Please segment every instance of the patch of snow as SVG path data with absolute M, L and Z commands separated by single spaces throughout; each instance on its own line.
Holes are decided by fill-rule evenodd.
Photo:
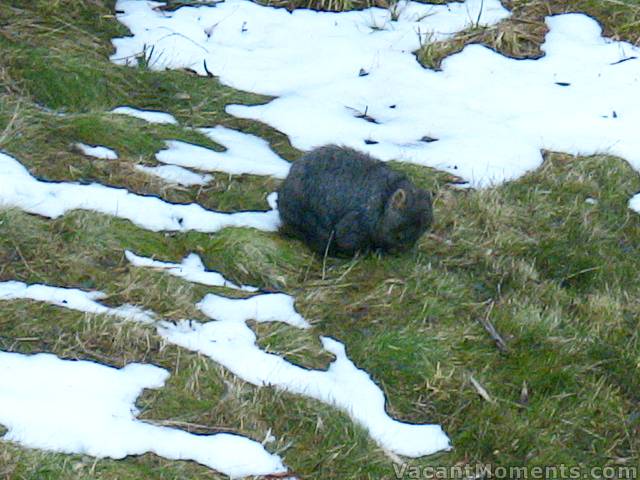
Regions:
M 197 283 L 209 286 L 219 286 L 251 292 L 259 291 L 256 287 L 244 285 L 239 286 L 228 280 L 219 272 L 207 270 L 204 265 L 200 257 L 196 254 L 192 253 L 185 257 L 180 264 L 160 261 L 145 257 L 139 256 L 130 251 L 125 250 L 125 255 L 128 261 L 133 265 L 137 267 L 146 267 L 161 270 L 172 275 L 194 283 Z
M 104 293 L 97 291 L 84 291 L 72 288 L 57 287 L 39 284 L 28 285 L 22 282 L 14 281 L 0 282 L 0 300 L 29 299 L 49 303 L 70 309 L 93 314 L 103 314 L 144 323 L 151 323 L 155 321 L 154 314 L 135 306 L 126 304 L 116 308 L 108 307 L 96 301 L 107 297 Z
M 298 328 L 309 328 L 309 323 L 295 310 L 293 297 L 282 293 L 256 295 L 245 299 L 234 299 L 210 293 L 196 306 L 213 321 L 204 323 L 185 319 L 176 323 L 156 321 L 158 333 L 169 342 L 205 354 L 244 380 L 257 386 L 271 386 L 319 400 L 343 410 L 366 429 L 379 445 L 394 454 L 416 457 L 450 449 L 449 439 L 438 425 L 415 425 L 393 420 L 385 411 L 385 396 L 366 372 L 357 368 L 347 356 L 343 343 L 328 337 L 320 337 L 324 348 L 336 357 L 326 371 L 306 369 L 292 364 L 281 357 L 261 350 L 256 343 L 256 335 L 247 324 L 247 319 L 262 322 L 282 322 Z M 46 289 L 32 295 L 21 282 L 6 282 L 6 293 L 0 299 L 31 298 L 69 308 L 86 311 L 94 307 L 90 302 L 102 294 L 42 286 Z M 155 261 L 131 254 L 127 256 L 141 266 L 155 267 Z M 60 301 L 60 290 L 65 290 L 64 299 L 74 298 L 74 301 Z
M 327 370 L 311 370 L 294 365 L 277 355 L 268 353 L 257 347 L 255 335 L 245 321 L 252 319 L 258 322 L 281 321 L 302 328 L 309 324 L 293 309 L 291 297 L 280 294 L 264 294 L 245 299 L 232 299 L 209 294 L 197 305 L 204 314 L 215 320 L 204 324 L 194 321 L 181 321 L 176 324 L 165 322 L 160 324 L 158 331 L 168 341 L 208 356 L 244 380 L 258 386 L 273 386 L 286 391 L 316 399 L 345 411 L 355 421 L 364 427 L 378 444 L 385 449 L 399 455 L 418 457 L 450 448 L 449 439 L 439 425 L 415 425 L 394 420 L 385 412 L 385 396 L 367 373 L 356 367 L 346 354 L 344 345 L 337 340 L 327 337 L 320 337 L 324 348 L 336 357 Z
M 427 40 L 442 40 L 479 21 L 481 25 L 494 24 L 511 14 L 496 0 L 474 0 L 446 5 L 427 5 L 422 3 L 401 1 L 395 6 L 399 17 L 394 21 L 390 9 L 375 8 L 339 13 L 318 12 L 302 9 L 289 12 L 281 8 L 263 7 L 245 0 L 228 0 L 211 7 L 181 8 L 173 12 L 152 10 L 158 3 L 148 4 L 132 0 L 118 0 L 116 7 L 118 20 L 128 27 L 134 36 L 112 39 L 116 50 L 111 58 L 115 63 L 135 66 L 139 57 L 145 54 L 150 68 L 160 70 L 167 68 L 191 68 L 203 75 L 207 74 L 204 63 L 210 72 L 220 76 L 222 82 L 240 90 L 257 92 L 267 95 L 282 96 L 284 92 L 294 96 L 304 87 L 320 88 L 324 85 L 358 76 L 362 68 L 367 74 L 379 69 L 389 62 L 384 56 L 396 54 L 394 59 L 413 59 L 411 53 Z M 386 88 L 375 93 L 384 96 L 392 89 Z M 317 123 L 312 117 L 304 122 Z
M 327 371 L 306 369 L 292 364 L 280 356 L 263 351 L 256 345 L 256 335 L 246 322 L 252 320 L 259 322 L 282 322 L 298 328 L 309 328 L 309 324 L 295 309 L 293 296 L 281 293 L 256 295 L 245 299 L 230 298 L 210 293 L 196 306 L 206 315 L 214 321 L 203 323 L 186 319 L 177 323 L 159 322 L 158 331 L 167 341 L 206 355 L 244 380 L 258 386 L 273 386 L 294 393 L 310 397 L 344 410 L 357 422 L 367 429 L 374 440 L 382 447 L 395 454 L 413 457 L 426 455 L 450 448 L 449 440 L 439 425 L 412 425 L 392 419 L 385 411 L 385 396 L 365 371 L 357 368 L 347 356 L 344 345 L 336 340 L 328 337 L 321 337 L 324 348 L 336 357 Z M 125 252 L 130 261 L 139 266 L 155 267 L 167 264 Z M 176 264 L 169 264 L 173 270 Z
M 86 144 L 80 143 L 76 143 L 75 146 L 77 148 L 85 155 L 93 157 L 100 159 L 110 160 L 114 160 L 118 159 L 117 153 L 113 150 L 103 146 L 91 146 Z
M 214 294 L 207 294 L 197 306 L 202 312 L 210 318 L 220 320 L 219 324 L 225 322 L 243 324 L 248 320 L 254 320 L 259 323 L 270 322 L 281 322 L 299 328 L 305 329 L 310 327 L 309 323 L 295 310 L 293 297 L 283 293 L 270 293 L 257 295 L 247 298 L 230 298 Z
M 278 194 L 277 192 L 273 192 L 268 195 L 266 199 L 269 206 L 272 210 L 277 210 L 277 202 Z
M 131 30 L 133 36 L 112 40 L 117 50 L 111 60 L 123 64 L 134 64 L 133 58 L 154 47 L 149 63 L 155 69 L 188 67 L 205 76 L 207 70 L 233 88 L 277 97 L 263 105 L 226 107 L 231 115 L 262 121 L 287 134 L 295 147 L 305 150 L 333 142 L 365 151 L 382 160 L 400 160 L 441 169 L 463 178 L 476 188 L 511 180 L 542 165 L 541 149 L 584 155 L 606 153 L 626 158 L 635 169 L 640 169 L 640 142 L 637 135 L 640 113 L 640 49 L 630 44 L 604 38 L 597 21 L 580 13 L 547 17 L 549 31 L 542 47 L 546 56 L 533 60 L 513 60 L 480 45 L 471 45 L 445 59 L 439 72 L 420 67 L 413 54 L 425 41 L 441 40 L 475 22 L 481 8 L 481 24 L 493 24 L 509 15 L 497 0 L 475 0 L 438 6 L 398 2 L 399 19 L 393 22 L 387 10 L 373 8 L 356 12 L 332 13 L 297 10 L 291 13 L 241 0 L 228 0 L 214 7 L 182 8 L 170 13 L 154 11 L 149 3 L 118 0 L 119 20 Z
M 167 341 L 206 355 L 244 380 L 258 386 L 273 386 L 287 391 L 316 399 L 345 411 L 357 422 L 367 429 L 374 440 L 385 449 L 399 455 L 418 457 L 450 448 L 449 440 L 439 425 L 412 425 L 392 419 L 385 411 L 385 396 L 365 371 L 357 368 L 347 356 L 343 344 L 329 337 L 321 337 L 324 348 L 337 357 L 327 371 L 306 369 L 292 364 L 280 356 L 263 351 L 256 345 L 256 335 L 246 322 L 252 320 L 259 322 L 282 322 L 298 328 L 310 328 L 309 324 L 295 309 L 293 296 L 281 293 L 256 295 L 245 299 L 231 298 L 209 293 L 197 306 L 203 313 L 214 321 L 203 323 L 186 319 L 177 323 L 158 322 L 158 331 Z M 169 264 L 138 256 L 129 252 L 124 252 L 130 262 L 140 267 L 168 268 L 168 272 L 191 281 L 199 281 L 183 272 L 175 273 L 178 264 Z M 193 262 L 202 265 L 199 259 Z
M 138 109 L 126 106 L 121 106 L 112 110 L 111 113 L 132 116 L 136 118 L 144 120 L 151 123 L 164 124 L 178 124 L 177 120 L 170 114 L 164 112 Z
M 1 440 L 15 442 L 27 447 L 66 453 L 85 454 L 100 458 L 106 457 L 119 459 L 129 455 L 139 455 L 150 452 L 171 460 L 192 460 L 235 478 L 253 475 L 283 474 L 286 470 L 279 456 L 267 452 L 260 443 L 234 434 L 195 435 L 177 429 L 154 425 L 135 419 L 139 412 L 135 405 L 136 400 L 145 388 L 161 388 L 170 374 L 166 370 L 152 365 L 132 363 L 120 369 L 114 368 L 88 361 L 63 360 L 51 354 L 25 355 L 0 351 L 0 423 L 9 429 Z
M 451 183 L 448 185 L 452 188 L 460 190 L 468 190 L 473 189 L 473 187 L 470 183 L 466 182 L 462 182 L 464 183 Z
M 171 184 L 175 184 L 184 186 L 205 185 L 213 179 L 212 175 L 204 174 L 199 174 L 178 166 L 172 165 L 153 166 L 135 165 L 136 169 L 150 175 L 156 176 Z
M 132 32 L 134 36 L 112 40 L 117 49 L 112 58 L 117 63 L 136 64 L 135 56 L 154 52 L 149 61 L 151 68 L 191 68 L 204 75 L 207 69 L 231 87 L 279 97 L 264 105 L 227 108 L 234 115 L 262 119 L 288 135 L 293 145 L 304 150 L 328 143 L 342 144 L 365 150 L 383 159 L 406 159 L 396 151 L 381 155 L 380 149 L 408 145 L 408 152 L 430 145 L 419 140 L 426 136 L 443 139 L 429 132 L 443 122 L 429 103 L 425 105 L 425 97 L 433 96 L 432 103 L 450 105 L 442 100 L 443 94 L 423 87 L 422 77 L 426 71 L 418 65 L 412 52 L 427 40 L 441 40 L 474 23 L 493 24 L 510 14 L 497 0 L 475 0 L 438 6 L 402 1 L 397 4 L 398 19 L 393 21 L 390 10 L 375 8 L 339 14 L 298 10 L 290 13 L 285 10 L 259 6 L 244 0 L 228 0 L 214 7 L 182 8 L 167 15 L 135 2 L 120 0 L 117 8 L 125 13 L 117 16 Z M 365 145 L 364 140 L 374 140 L 379 145 Z
M 52 218 L 56 218 L 71 210 L 79 209 L 90 210 L 126 219 L 143 228 L 154 231 L 186 231 L 215 232 L 227 227 L 251 227 L 266 231 L 276 231 L 280 224 L 278 211 L 274 209 L 268 211 L 224 213 L 207 210 L 197 204 L 173 204 L 156 197 L 135 194 L 123 189 L 94 184 L 86 185 L 64 182 L 56 183 L 37 180 L 13 157 L 0 152 L 0 207 L 16 207 L 28 212 Z
M 237 175 L 243 174 L 268 175 L 277 178 L 285 178 L 290 168 L 290 163 L 282 159 L 270 149 L 268 142 L 256 136 L 220 126 L 212 128 L 197 129 L 214 141 L 226 147 L 226 151 L 218 152 L 208 148 L 176 140 L 166 142 L 168 148 L 157 153 L 155 158 L 163 163 L 197 169 L 203 171 L 219 171 Z

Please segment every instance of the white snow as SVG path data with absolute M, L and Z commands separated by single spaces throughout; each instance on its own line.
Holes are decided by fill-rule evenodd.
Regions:
M 415 425 L 397 421 L 388 416 L 385 409 L 385 396 L 365 371 L 357 368 L 347 356 L 343 344 L 329 337 L 320 337 L 324 348 L 336 357 L 327 370 L 310 370 L 291 364 L 282 357 L 261 350 L 256 343 L 256 335 L 245 321 L 270 322 L 282 322 L 298 328 L 309 328 L 309 323 L 295 310 L 293 297 L 282 293 L 256 295 L 245 299 L 231 298 L 209 293 L 197 306 L 206 315 L 215 321 L 204 323 L 185 319 L 176 323 L 161 321 L 155 323 L 159 334 L 169 342 L 205 354 L 244 380 L 258 386 L 272 386 L 321 401 L 341 409 L 369 431 L 372 438 L 382 447 L 395 454 L 416 457 L 450 449 L 449 439 L 438 425 Z M 73 309 L 114 315 L 94 305 L 93 298 L 99 298 L 101 294 L 38 285 L 29 287 L 19 282 L 6 282 L 4 286 L 5 294 L 0 296 L 0 300 L 29 298 Z M 165 263 L 134 255 L 129 252 L 126 257 L 135 265 L 164 269 Z
M 96 184 L 84 185 L 64 182 L 58 183 L 40 181 L 36 179 L 13 157 L 0 152 L 0 207 L 17 207 L 27 212 L 55 218 L 75 209 L 91 210 L 129 220 L 143 228 L 154 231 L 183 231 L 194 230 L 202 232 L 215 232 L 227 227 L 251 227 L 266 231 L 276 231 L 280 223 L 278 212 L 274 209 L 262 212 L 248 212 L 226 213 L 207 210 L 197 204 L 173 204 L 156 197 L 137 195 L 126 190 Z
M 328 337 L 320 337 L 324 348 L 336 357 L 326 371 L 305 369 L 290 363 L 279 356 L 265 352 L 257 347 L 255 334 L 245 322 L 250 319 L 260 322 L 280 321 L 303 329 L 308 323 L 294 311 L 291 297 L 280 294 L 264 294 L 245 299 L 230 299 L 209 293 L 198 305 L 203 313 L 215 320 L 204 324 L 194 321 L 181 321 L 176 324 L 165 322 L 158 329 L 160 334 L 169 341 L 208 356 L 244 380 L 258 386 L 274 386 L 283 390 L 316 399 L 345 411 L 355 421 L 364 427 L 379 445 L 392 453 L 412 457 L 419 457 L 450 448 L 449 439 L 439 425 L 415 425 L 394 420 L 385 412 L 385 396 L 366 372 L 357 368 L 347 356 L 343 343 Z
M 278 194 L 277 192 L 273 192 L 268 195 L 266 199 L 269 206 L 272 210 L 277 210 L 277 202 Z
M 286 178 L 291 164 L 274 153 L 270 148 L 268 142 L 258 137 L 221 126 L 197 129 L 214 141 L 226 147 L 226 151 L 220 152 L 200 146 L 176 140 L 166 142 L 168 148 L 157 153 L 155 158 L 162 163 L 197 169 L 203 171 L 221 171 L 226 173 L 238 175 L 242 174 L 265 175 L 272 176 L 276 178 Z
M 245 299 L 231 298 L 209 293 L 197 306 L 205 315 L 214 320 L 203 324 L 192 320 L 184 320 L 177 323 L 163 322 L 158 323 L 158 331 L 167 341 L 206 355 L 244 380 L 258 386 L 273 386 L 294 393 L 313 398 L 343 410 L 368 430 L 371 436 L 380 446 L 396 454 L 414 457 L 426 455 L 449 448 L 449 439 L 438 425 L 411 425 L 393 419 L 386 413 L 384 395 L 367 373 L 357 368 L 347 356 L 343 344 L 329 337 L 320 337 L 324 348 L 337 357 L 327 371 L 306 369 L 292 364 L 281 357 L 261 350 L 256 343 L 256 335 L 247 324 L 247 319 L 259 322 L 282 322 L 298 328 L 309 328 L 309 324 L 295 309 L 293 296 L 281 293 L 255 295 Z M 135 266 L 167 269 L 168 273 L 180 276 L 187 280 L 201 283 L 199 275 L 188 274 L 189 268 L 141 257 L 125 251 L 126 258 Z M 183 260 L 183 264 L 192 262 L 203 268 L 200 258 L 192 255 Z M 225 278 L 215 277 L 214 284 L 218 285 Z
M 381 159 L 407 161 L 448 171 L 468 181 L 470 186 L 480 187 L 516 178 L 542 164 L 541 148 L 581 155 L 607 153 L 623 157 L 640 170 L 640 141 L 636 132 L 640 119 L 640 50 L 630 44 L 603 38 L 600 26 L 592 18 L 577 13 L 547 17 L 549 32 L 543 46 L 545 57 L 535 60 L 513 60 L 480 45 L 471 45 L 444 60 L 441 72 L 421 68 L 412 53 L 426 40 L 442 39 L 474 22 L 483 2 L 481 23 L 492 24 L 509 15 L 497 0 L 472 0 L 440 6 L 399 2 L 399 21 L 391 21 L 387 10 L 375 9 L 344 13 L 323 13 L 297 9 L 292 13 L 242 0 L 228 0 L 213 7 L 183 8 L 171 13 L 153 11 L 150 3 L 118 0 L 119 18 L 134 36 L 112 40 L 117 50 L 111 59 L 120 64 L 135 64 L 135 56 L 154 46 L 151 68 L 191 68 L 205 75 L 204 65 L 227 86 L 277 97 L 264 105 L 227 107 L 229 114 L 262 121 L 287 134 L 295 147 L 305 150 L 333 142 L 366 151 Z M 421 141 L 426 135 L 437 141 Z
M 279 321 L 300 328 L 305 329 L 310 327 L 309 323 L 295 310 L 293 297 L 283 293 L 267 293 L 244 298 L 230 298 L 214 294 L 207 294 L 203 300 L 197 305 L 200 310 L 210 318 L 219 320 L 218 325 L 225 322 L 240 324 L 252 319 L 258 322 L 272 322 Z M 216 322 L 208 322 L 212 324 Z
M 22 282 L 14 281 L 0 282 L 0 301 L 19 299 L 29 299 L 49 303 L 70 309 L 93 314 L 103 314 L 144 323 L 150 323 L 155 321 L 154 314 L 135 306 L 126 304 L 116 308 L 108 307 L 95 301 L 106 298 L 106 294 L 98 291 L 84 291 L 72 288 L 57 287 L 39 284 L 28 285 Z
M 122 106 L 112 110 L 111 113 L 132 116 L 146 121 L 151 123 L 166 124 L 178 124 L 177 120 L 170 114 L 163 112 L 137 109 L 132 107 Z
M 247 291 L 254 292 L 258 290 L 256 287 L 244 285 L 239 286 L 228 280 L 219 272 L 207 270 L 204 265 L 200 257 L 196 254 L 192 253 L 185 257 L 180 264 L 160 261 L 145 257 L 139 256 L 130 251 L 126 250 L 125 255 L 128 261 L 135 266 L 152 268 L 164 271 L 169 274 L 186 280 L 192 282 L 210 286 L 218 286 Z
M 82 143 L 76 143 L 75 145 L 83 154 L 100 159 L 113 160 L 118 159 L 117 153 L 113 150 L 103 146 L 92 146 Z
M 251 475 L 281 474 L 287 471 L 278 455 L 269 454 L 260 443 L 241 436 L 229 434 L 195 435 L 177 429 L 154 425 L 135 419 L 139 412 L 134 404 L 144 388 L 161 388 L 170 374 L 157 366 L 132 363 L 121 369 L 114 368 L 88 361 L 63 360 L 51 354 L 25 355 L 0 351 L 0 424 L 9 429 L 1 440 L 15 442 L 28 447 L 66 453 L 85 454 L 101 458 L 106 457 L 119 459 L 129 455 L 139 455 L 150 452 L 172 460 L 193 460 L 235 478 Z
M 156 176 L 171 184 L 175 184 L 184 186 L 205 185 L 213 179 L 212 175 L 204 174 L 200 174 L 178 166 L 174 165 L 148 166 L 142 165 L 135 165 L 136 169 L 150 175 Z

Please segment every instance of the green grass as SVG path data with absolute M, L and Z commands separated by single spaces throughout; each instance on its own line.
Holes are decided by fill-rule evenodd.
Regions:
M 192 251 L 201 255 L 206 265 L 236 282 L 294 294 L 298 309 L 314 326 L 306 332 L 283 325 L 252 324 L 262 347 L 308 368 L 325 368 L 331 357 L 320 348 L 320 334 L 342 340 L 355 364 L 369 372 L 388 397 L 388 412 L 403 421 L 440 423 L 452 438 L 454 451 L 407 462 L 413 466 L 491 463 L 496 466 L 573 465 L 639 465 L 640 401 L 639 279 L 640 217 L 627 208 L 628 199 L 640 189 L 640 177 L 621 159 L 605 156 L 582 158 L 546 151 L 544 166 L 512 183 L 478 192 L 452 189 L 450 175 L 406 164 L 393 164 L 421 186 L 435 191 L 435 225 L 411 252 L 397 256 L 370 255 L 353 259 L 320 259 L 295 240 L 249 229 L 228 229 L 216 234 L 147 232 L 125 221 L 89 212 L 74 212 L 52 221 L 13 210 L 0 210 L 0 281 L 16 280 L 105 291 L 108 304 L 134 303 L 170 319 L 191 318 L 205 320 L 193 305 L 211 290 L 157 273 L 129 267 L 123 249 L 176 262 Z M 229 103 L 261 103 L 269 99 L 223 87 L 215 79 L 194 77 L 186 72 L 160 72 L 115 66 L 108 61 L 111 37 L 127 33 L 113 18 L 113 3 L 105 0 L 4 1 L 0 13 L 0 148 L 23 162 L 34 175 L 44 179 L 106 183 L 177 202 L 196 202 L 218 210 L 265 208 L 265 196 L 277 187 L 277 180 L 217 174 L 215 182 L 204 188 L 171 188 L 134 170 L 134 164 L 155 164 L 153 155 L 170 138 L 221 148 L 188 127 L 220 124 L 262 136 L 286 159 L 298 155 L 284 135 L 265 125 L 226 116 L 223 106 Z M 139 403 L 145 420 L 203 433 L 231 430 L 261 441 L 270 430 L 278 440 L 270 445 L 302 479 L 393 479 L 393 461 L 347 416 L 321 403 L 269 389 L 249 386 L 204 357 L 163 343 L 152 328 L 27 301 L 2 302 L 0 351 L 53 352 L 65 358 L 89 359 L 120 367 L 134 361 L 154 363 L 173 373 L 165 389 L 145 392 Z M 221 478 L 192 462 L 172 462 L 149 454 L 117 461 L 35 451 L 0 442 L 0 479 L 152 479 Z M 541 36 L 541 14 L 561 2 L 512 1 L 520 20 L 479 33 L 470 31 L 449 42 L 432 46 L 427 63 L 437 67 L 438 58 L 476 40 L 512 55 L 534 55 Z M 604 21 L 606 33 L 637 42 L 638 6 L 637 2 L 572 0 L 562 7 L 568 11 L 584 11 Z M 122 104 L 171 112 L 182 125 L 155 125 L 105 112 Z M 120 153 L 119 161 L 90 160 L 71 148 L 74 142 L 106 144 Z M 502 353 L 479 320 L 491 321 L 508 346 Z M 482 398 L 471 382 L 471 376 L 486 390 L 489 400 Z

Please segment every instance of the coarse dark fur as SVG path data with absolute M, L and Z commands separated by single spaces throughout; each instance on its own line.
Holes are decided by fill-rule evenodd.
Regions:
M 431 196 L 428 192 L 418 188 L 403 174 L 395 171 L 382 162 L 349 148 L 331 145 L 318 148 L 306 154 L 293 164 L 287 178 L 279 189 L 278 204 L 284 231 L 303 240 L 315 251 L 321 254 L 352 255 L 359 251 L 378 249 L 386 251 L 401 251 L 412 246 L 432 222 L 432 209 Z

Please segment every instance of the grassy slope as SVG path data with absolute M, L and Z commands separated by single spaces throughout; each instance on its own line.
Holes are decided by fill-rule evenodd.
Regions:
M 414 465 L 490 462 L 496 465 L 600 464 L 638 464 L 640 422 L 638 252 L 640 241 L 640 217 L 626 209 L 628 198 L 640 188 L 640 177 L 621 160 L 600 155 L 584 159 L 548 152 L 544 167 L 514 183 L 476 193 L 447 188 L 448 175 L 400 164 L 419 184 L 437 191 L 435 226 L 414 251 L 397 257 L 370 256 L 353 260 L 329 259 L 325 266 L 297 242 L 253 230 L 229 229 L 216 235 L 151 233 L 136 228 L 128 222 L 86 212 L 75 212 L 53 221 L 14 211 L 0 211 L 0 278 L 104 290 L 112 304 L 135 303 L 171 318 L 202 318 L 193 305 L 207 289 L 157 274 L 128 268 L 123 249 L 177 261 L 192 250 L 200 253 L 208 266 L 224 272 L 233 279 L 296 294 L 298 308 L 315 326 L 307 333 L 276 324 L 256 327 L 262 345 L 303 365 L 319 369 L 328 362 L 316 337 L 329 334 L 343 341 L 356 364 L 366 369 L 387 393 L 389 413 L 410 422 L 440 422 L 453 440 L 455 451 L 410 462 Z M 226 116 L 223 106 L 232 102 L 256 103 L 268 100 L 180 72 L 158 72 L 118 67 L 108 63 L 111 37 L 128 33 L 113 19 L 111 2 L 100 0 L 0 1 L 0 148 L 20 159 L 37 177 L 55 180 L 97 181 L 182 202 L 196 201 L 215 209 L 262 208 L 277 182 L 248 176 L 228 178 L 219 174 L 211 187 L 173 190 L 131 168 L 138 162 L 151 164 L 164 139 L 177 138 L 214 146 L 204 138 L 181 127 L 149 125 L 135 119 L 103 113 L 121 103 L 172 112 L 185 126 L 227 125 L 264 136 L 281 155 L 292 160 L 296 154 L 283 135 L 263 125 Z M 145 419 L 198 432 L 235 431 L 262 440 L 270 428 L 279 440 L 271 445 L 302 478 L 335 479 L 393 478 L 392 464 L 361 429 L 327 406 L 269 389 L 257 389 L 238 380 L 208 360 L 161 342 L 152 330 L 107 318 L 91 317 L 32 302 L 20 301 L 1 304 L 0 349 L 23 352 L 50 351 L 67 358 L 86 358 L 117 366 L 134 361 L 152 362 L 173 371 L 167 389 L 146 392 L 140 402 Z M 116 461 L 43 453 L 0 442 L 0 478 L 59 479 L 213 478 L 209 470 L 188 462 L 172 462 L 150 455 Z M 428 52 L 426 64 L 470 41 L 482 41 L 511 55 L 533 55 L 543 27 L 538 13 L 561 2 L 513 2 L 509 4 L 532 23 L 515 21 L 440 45 Z M 584 10 L 606 21 L 609 34 L 636 42 L 639 8 L 632 2 L 563 1 L 565 10 Z M 122 154 L 117 162 L 90 160 L 69 147 L 76 141 L 106 144 Z M 478 320 L 489 319 L 509 344 L 507 353 L 500 353 Z M 484 386 L 492 401 L 482 399 L 469 381 L 471 375 Z M 63 117 L 52 114 L 49 109 L 68 113 Z M 503 32 L 519 27 L 512 37 Z

